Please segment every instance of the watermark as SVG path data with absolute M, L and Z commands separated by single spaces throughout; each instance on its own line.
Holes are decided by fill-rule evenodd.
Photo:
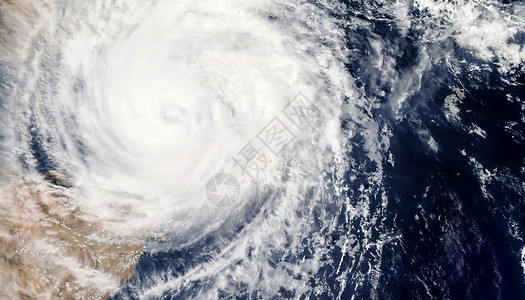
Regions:
M 291 100 L 283 109 L 283 112 L 290 121 L 300 129 L 303 129 L 308 127 L 317 128 L 321 125 L 324 120 L 323 116 L 320 110 L 300 92 L 296 97 Z
M 206 186 L 206 196 L 211 204 L 221 207 L 225 207 L 234 203 L 240 195 L 241 189 L 241 183 L 248 181 L 255 183 L 262 183 L 270 174 L 269 167 L 273 160 L 283 154 L 288 146 L 298 140 L 298 136 L 304 136 L 304 132 L 315 132 L 321 127 L 324 120 L 320 109 L 316 106 L 301 93 L 299 93 L 285 105 L 281 112 L 267 123 L 252 140 L 247 143 L 235 156 L 230 158 L 231 164 L 230 170 L 219 173 L 211 177 Z M 286 171 L 283 180 L 287 180 L 290 176 Z
M 262 142 L 266 147 L 269 150 L 275 155 L 279 154 L 284 148 L 296 138 L 290 129 L 279 119 L 276 117 L 270 121 L 257 135 L 258 140 Z
M 206 195 L 208 200 L 213 204 L 217 206 L 222 207 L 228 206 L 235 202 L 239 195 L 240 191 L 240 187 L 239 183 L 236 178 L 232 175 L 228 173 L 218 173 L 210 178 L 207 183 L 206 188 Z

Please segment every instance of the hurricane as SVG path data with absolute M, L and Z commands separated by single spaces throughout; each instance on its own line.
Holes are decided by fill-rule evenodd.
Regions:
M 214 0 L 97 0 L 91 1 L 17 0 L 0 3 L 0 298 L 11 299 L 524 299 L 525 291 L 525 4 L 519 1 L 442 0 L 276 0 L 266 1 Z

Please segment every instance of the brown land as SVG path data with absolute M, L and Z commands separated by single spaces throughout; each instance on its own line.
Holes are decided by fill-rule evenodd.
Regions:
M 95 217 L 84 212 L 74 204 L 66 189 L 47 183 L 25 182 L 10 184 L 1 188 L 3 193 L 0 197 L 0 299 L 107 299 L 111 292 L 132 276 L 134 268 L 142 252 L 142 239 L 138 241 L 132 237 L 117 236 L 103 229 L 103 222 Z

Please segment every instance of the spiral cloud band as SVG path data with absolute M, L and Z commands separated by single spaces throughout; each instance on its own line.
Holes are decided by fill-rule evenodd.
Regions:
M 523 140 L 522 69 L 524 62 L 524 6 L 514 1 L 378 1 L 105 0 L 83 1 L 41 0 L 0 1 L 0 268 L 0 298 L 128 299 L 285 299 L 351 298 L 389 299 L 409 295 L 434 298 L 454 298 L 454 288 L 472 279 L 462 271 L 477 269 L 469 263 L 484 254 L 506 261 L 518 258 L 490 248 L 501 243 L 484 221 L 500 219 L 521 262 L 519 272 L 525 269 L 523 240 L 520 236 L 520 203 L 505 202 L 504 217 L 492 215 L 500 180 L 510 200 L 524 196 L 518 158 L 507 153 L 508 161 L 492 164 L 480 151 L 492 151 L 482 143 L 519 148 Z M 519 112 L 499 127 L 486 120 L 503 111 Z M 494 142 L 496 126 L 512 134 L 512 143 Z M 502 101 L 493 109 L 486 113 L 493 100 L 482 100 L 485 94 Z M 485 281 L 477 280 L 467 291 L 483 290 Z M 494 266 L 494 282 L 508 275 Z M 453 261 L 464 263 L 463 270 L 447 265 Z M 472 112 L 478 109 L 485 118 L 478 121 Z M 467 183 L 447 182 L 451 176 L 463 180 Z M 428 268 L 425 259 L 444 268 Z

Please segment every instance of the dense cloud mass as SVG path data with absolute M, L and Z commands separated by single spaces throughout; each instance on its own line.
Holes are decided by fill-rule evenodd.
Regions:
M 94 1 L 20 0 L 0 3 L 0 298 L 145 299 L 393 299 L 525 298 L 525 155 L 525 73 L 525 4 L 518 2 L 468 0 L 358 1 L 240 1 L 98 0 Z

